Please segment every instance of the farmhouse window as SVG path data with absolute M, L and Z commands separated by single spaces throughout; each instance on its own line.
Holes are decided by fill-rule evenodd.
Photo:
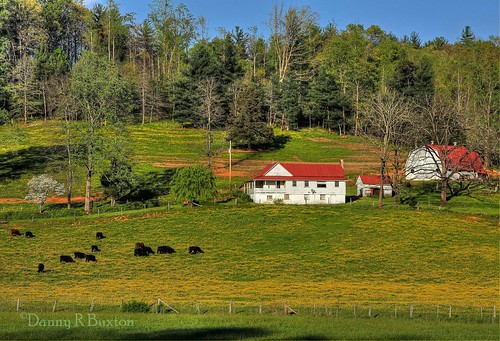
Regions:
M 295 187 L 297 186 L 297 181 L 292 181 L 292 186 Z
M 304 187 L 309 187 L 309 181 L 304 181 Z
M 270 201 L 268 202 L 273 201 L 273 196 L 271 195 L 267 195 L 267 201 Z
M 284 200 L 290 200 L 289 195 L 290 194 L 284 194 Z
M 256 181 L 255 184 L 255 188 L 263 188 L 264 186 L 264 181 Z
M 283 187 L 284 189 L 285 187 L 285 181 L 277 181 L 276 184 L 276 188 L 278 188 L 278 189 Z
M 318 181 L 317 184 L 317 188 L 326 188 L 327 186 L 326 181 Z
M 339 181 L 335 181 L 335 187 L 339 187 Z
M 324 194 L 320 194 L 320 200 L 322 201 L 326 200 L 326 195 Z

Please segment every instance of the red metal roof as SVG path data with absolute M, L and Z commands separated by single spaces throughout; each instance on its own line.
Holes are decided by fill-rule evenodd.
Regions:
M 361 181 L 366 185 L 380 185 L 380 175 L 360 175 Z M 391 180 L 390 177 L 386 177 L 388 176 L 384 177 L 384 185 L 386 184 L 390 185 L 391 184 Z
M 280 163 L 276 162 L 266 166 L 263 170 L 256 175 L 252 180 L 307 180 L 318 181 L 327 180 L 346 180 L 344 170 L 340 164 L 312 163 Z M 277 165 L 280 165 L 286 169 L 292 176 L 266 176 L 267 173 Z
M 434 145 L 430 144 L 427 148 L 431 148 L 438 153 L 441 158 L 444 153 L 448 154 L 447 155 L 447 169 L 455 169 L 458 171 L 474 171 L 479 174 L 487 174 L 483 166 L 482 162 L 478 153 L 470 150 L 463 146 L 450 146 Z

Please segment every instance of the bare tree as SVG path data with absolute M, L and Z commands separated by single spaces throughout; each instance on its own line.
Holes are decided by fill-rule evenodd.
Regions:
M 271 36 L 273 47 L 275 51 L 277 60 L 277 69 L 280 83 L 284 80 L 289 69 L 299 60 L 300 55 L 303 51 L 303 45 L 304 39 L 307 35 L 307 29 L 317 21 L 317 17 L 316 13 L 312 12 L 308 6 L 305 6 L 300 9 L 293 7 L 284 12 L 283 5 L 275 5 L 269 21 L 269 25 L 271 32 Z
M 384 93 L 381 92 L 374 97 L 371 104 L 371 108 L 365 117 L 365 132 L 376 145 L 380 151 L 380 159 L 381 163 L 380 170 L 380 188 L 378 206 L 380 209 L 382 206 L 383 192 L 383 186 L 385 178 L 386 169 L 386 165 L 389 158 L 390 151 L 399 149 L 398 145 L 402 140 L 400 136 L 405 126 L 409 124 L 411 117 L 412 107 L 402 95 L 391 91 Z
M 218 81 L 213 77 L 209 77 L 200 81 L 198 85 L 198 89 L 201 95 L 200 108 L 200 114 L 202 123 L 206 133 L 206 147 L 207 163 L 208 167 L 211 167 L 212 159 L 212 146 L 213 138 L 212 129 L 219 121 L 222 115 L 222 111 L 220 105 L 219 106 L 220 99 L 217 93 Z
M 463 145 L 464 117 L 458 105 L 451 100 L 442 96 L 434 96 L 431 104 L 422 108 L 422 113 L 420 119 L 421 135 L 427 143 L 423 143 L 428 146 L 428 141 L 434 142 L 433 147 L 427 146 L 436 152 L 429 150 L 434 156 L 435 169 L 439 170 L 439 175 L 441 186 L 441 192 L 440 199 L 442 207 L 447 204 L 447 191 L 449 188 L 449 182 L 457 173 L 462 162 L 468 158 L 470 150 L 460 154 L 457 159 L 451 157 L 459 146 Z

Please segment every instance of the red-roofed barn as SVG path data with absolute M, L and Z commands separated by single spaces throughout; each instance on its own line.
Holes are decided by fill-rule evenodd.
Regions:
M 380 175 L 359 175 L 356 182 L 357 188 L 357 195 L 363 197 L 375 195 L 378 195 L 380 191 L 380 184 L 381 182 Z M 388 197 L 392 196 L 393 189 L 392 187 L 392 183 L 390 178 L 386 176 L 383 181 L 383 186 L 384 196 Z
M 483 167 L 482 162 L 478 153 L 470 150 L 463 146 L 443 146 L 431 144 L 426 146 L 415 149 L 409 155 L 405 167 L 405 173 L 407 180 L 440 180 L 442 165 L 441 159 L 445 158 L 446 168 L 446 173 L 450 180 L 469 179 L 488 175 Z
M 346 187 L 346 180 L 343 167 L 339 164 L 313 163 L 280 163 L 276 162 L 268 165 L 251 180 L 245 183 L 245 191 L 252 199 L 256 203 L 269 203 L 282 202 L 286 204 L 332 204 L 345 203 Z

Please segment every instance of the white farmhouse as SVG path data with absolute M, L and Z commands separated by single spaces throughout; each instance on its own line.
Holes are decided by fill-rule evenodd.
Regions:
M 441 179 L 442 159 L 446 161 L 446 173 L 450 180 L 456 180 L 466 178 L 475 178 L 482 177 L 487 175 L 478 153 L 470 150 L 463 146 L 444 146 L 431 144 L 426 146 L 418 148 L 410 152 L 405 167 L 405 175 L 407 180 L 437 180 Z
M 301 163 L 281 163 L 277 162 L 268 165 L 256 176 L 251 180 L 246 182 L 244 186 L 245 193 L 249 195 L 255 203 L 269 203 L 282 202 L 286 204 L 336 204 L 345 203 L 346 189 L 346 180 L 343 167 L 339 164 Z
M 379 195 L 380 191 L 380 175 L 359 175 L 356 182 L 357 188 L 357 195 L 361 197 L 374 196 Z M 393 191 L 391 179 L 385 175 L 383 182 L 383 193 L 385 197 L 391 197 Z

